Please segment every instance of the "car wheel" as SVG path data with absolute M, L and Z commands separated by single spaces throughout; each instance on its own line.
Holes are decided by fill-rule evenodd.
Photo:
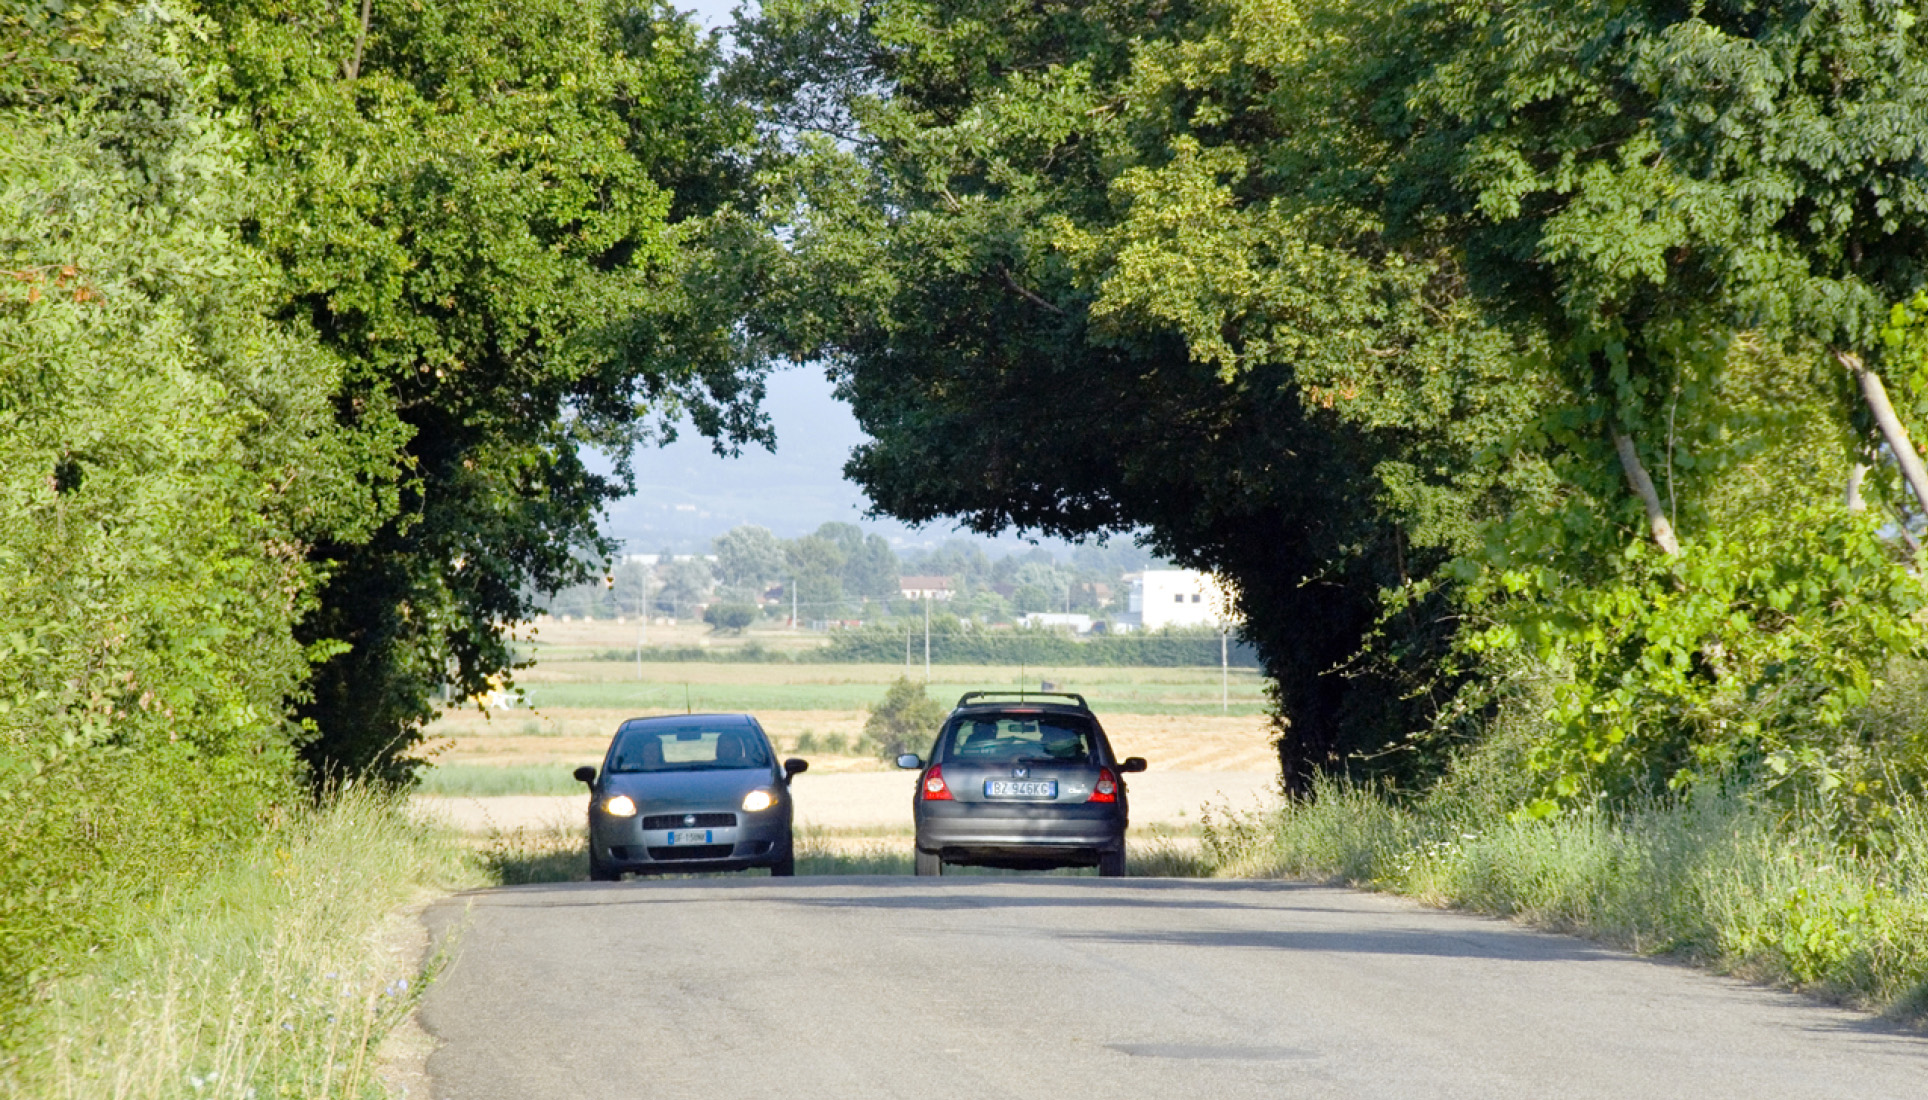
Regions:
M 1100 853 L 1098 868 L 1099 877 L 1124 877 L 1126 873 L 1126 855 L 1122 848 L 1116 851 L 1109 851 Z
M 621 872 L 611 869 L 593 861 L 590 866 L 589 877 L 591 882 L 615 882 L 621 880 Z
M 915 851 L 914 867 L 916 876 L 941 876 L 943 872 L 943 862 L 939 854 L 934 852 L 927 852 L 920 849 Z
M 794 851 L 788 853 L 779 861 L 771 865 L 770 874 L 774 877 L 792 877 L 795 873 L 795 862 Z

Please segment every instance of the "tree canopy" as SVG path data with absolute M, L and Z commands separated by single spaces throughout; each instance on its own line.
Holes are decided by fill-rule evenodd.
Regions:
M 507 628 L 531 615 L 531 594 L 582 578 L 587 562 L 612 551 L 596 528 L 601 505 L 629 489 L 629 451 L 682 413 L 727 447 L 762 438 L 760 360 L 731 327 L 731 301 L 703 290 L 711 220 L 736 194 L 746 117 L 704 91 L 717 60 L 715 42 L 668 6 L 539 1 L 510 7 L 470 0 L 375 8 L 364 27 L 354 6 L 314 0 L 261 4 L 203 0 L 217 28 L 206 44 L 222 101 L 245 127 L 251 187 L 259 202 L 245 234 L 279 272 L 277 316 L 310 333 L 345 365 L 333 408 L 349 432 L 378 440 L 387 465 L 364 471 L 366 489 L 383 501 L 387 518 L 368 538 L 317 541 L 310 554 L 327 579 L 318 611 L 303 621 L 303 637 L 341 650 L 317 670 L 304 714 L 318 730 L 306 753 L 318 771 L 401 773 L 433 692 L 447 679 L 470 696 L 511 664 Z M 594 474 L 582 454 L 589 447 L 612 456 L 615 475 Z
M 1367 4 L 1344 0 L 1062 4 L 968 0 L 918 5 L 792 0 L 744 19 L 730 85 L 755 98 L 773 157 L 764 177 L 784 248 L 741 257 L 768 285 L 754 323 L 795 358 L 822 357 L 871 437 L 848 468 L 886 513 L 1077 537 L 1140 529 L 1161 554 L 1226 578 L 1277 686 L 1288 783 L 1326 767 L 1417 779 L 1537 682 L 1563 681 L 1536 764 L 1554 798 L 1645 788 L 1734 767 L 1805 768 L 1820 783 L 1845 750 L 1843 721 L 1890 659 L 1918 651 L 1916 588 L 1896 529 L 1856 511 L 1867 493 L 1892 515 L 1915 447 L 1879 390 L 1894 306 L 1918 290 L 1922 30 L 1899 4 Z M 1826 645 L 1839 661 L 1793 666 L 1789 645 Z M 1911 417 L 1920 391 L 1906 367 L 1887 370 Z M 1771 695 L 1764 720 L 1735 715 Z

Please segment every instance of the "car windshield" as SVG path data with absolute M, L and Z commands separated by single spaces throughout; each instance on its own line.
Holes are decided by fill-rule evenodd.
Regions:
M 658 723 L 620 730 L 610 756 L 609 771 L 617 773 L 767 768 L 771 763 L 766 741 L 753 729 L 740 723 L 724 724 L 696 722 Z
M 1047 715 L 987 715 L 960 719 L 949 731 L 946 758 L 962 761 L 1013 762 L 1019 761 L 1084 763 L 1094 759 L 1094 740 L 1089 722 L 1069 716 Z

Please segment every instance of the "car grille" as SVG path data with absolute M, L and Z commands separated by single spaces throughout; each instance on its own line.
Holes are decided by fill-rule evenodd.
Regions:
M 647 850 L 652 860 L 663 861 L 723 859 L 732 856 L 734 846 L 729 844 L 704 845 L 665 847 L 649 847 Z
M 708 812 L 691 814 L 680 813 L 648 815 L 642 819 L 642 828 L 647 829 L 714 828 L 734 827 L 737 823 L 736 814 L 727 812 Z

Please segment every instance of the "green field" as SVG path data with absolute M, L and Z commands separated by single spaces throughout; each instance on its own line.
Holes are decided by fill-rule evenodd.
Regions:
M 879 664 L 705 664 L 657 663 L 637 665 L 608 662 L 561 661 L 538 664 L 523 686 L 528 703 L 543 713 L 585 709 L 655 712 L 688 708 L 698 711 L 856 711 L 873 706 L 891 681 L 906 674 L 904 666 Z M 1098 713 L 1257 716 L 1267 713 L 1264 679 L 1253 670 L 1232 669 L 1226 679 L 1226 701 L 1221 703 L 1221 670 L 1170 668 L 1030 668 L 986 666 L 946 666 L 934 669 L 929 694 L 946 705 L 968 690 L 1028 688 L 1034 690 L 1047 680 L 1062 690 L 1081 692 Z M 915 666 L 908 675 L 921 680 L 923 669 Z

